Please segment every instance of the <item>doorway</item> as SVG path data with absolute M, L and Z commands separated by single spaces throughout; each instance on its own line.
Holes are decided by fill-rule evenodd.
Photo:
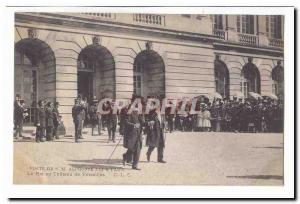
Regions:
M 86 97 L 88 101 L 92 100 L 93 94 L 93 73 L 91 72 L 79 71 L 78 74 L 78 94 L 79 94 L 84 98 Z

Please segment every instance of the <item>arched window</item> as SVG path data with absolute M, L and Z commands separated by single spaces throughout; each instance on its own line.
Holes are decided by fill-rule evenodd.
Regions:
M 284 87 L 283 88 L 284 75 L 284 71 L 282 66 L 276 66 L 272 71 L 272 78 L 273 82 L 272 87 L 272 93 L 276 95 L 280 98 L 281 97 L 283 97 Z
M 219 60 L 215 60 L 214 67 L 215 78 L 215 82 L 216 92 L 217 92 L 223 96 L 221 97 L 229 97 L 229 72 L 226 66 L 223 62 Z
M 145 50 L 141 52 L 136 56 L 133 67 L 133 92 L 137 95 L 146 98 L 149 96 L 157 96 L 161 97 L 165 95 L 165 68 L 163 60 L 161 56 L 153 50 L 149 49 L 150 50 Z
M 243 95 L 247 98 L 248 97 L 248 93 L 251 92 L 259 93 L 260 95 L 260 74 L 258 68 L 252 63 L 247 63 L 243 68 L 241 74 L 241 92 L 245 94 Z
M 111 98 L 115 98 L 115 64 L 114 59 L 112 55 L 108 49 L 100 45 L 96 44 L 92 44 L 84 48 L 80 53 L 78 57 L 77 64 L 78 71 L 77 74 L 77 86 L 78 92 L 82 97 L 86 97 L 89 102 L 95 95 L 98 99 L 107 97 Z

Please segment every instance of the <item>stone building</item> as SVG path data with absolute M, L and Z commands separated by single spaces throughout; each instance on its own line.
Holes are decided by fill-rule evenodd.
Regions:
M 207 95 L 211 97 L 216 91 L 224 97 L 231 97 L 237 94 L 242 94 L 247 97 L 250 91 L 263 95 L 275 95 L 279 98 L 283 98 L 283 16 L 227 15 L 152 14 L 83 13 L 28 13 L 15 13 L 15 94 L 20 93 L 29 106 L 39 99 L 60 102 L 60 111 L 67 125 L 71 123 L 71 109 L 77 95 L 81 94 L 89 99 L 96 95 L 98 99 L 106 97 L 119 98 L 131 98 L 133 93 L 144 96 L 157 95 L 169 98 L 195 97 L 201 95 Z

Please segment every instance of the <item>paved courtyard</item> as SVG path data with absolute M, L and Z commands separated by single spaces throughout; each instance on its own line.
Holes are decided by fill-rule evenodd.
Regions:
M 30 137 L 14 142 L 14 184 L 21 184 L 135 184 L 197 185 L 283 185 L 283 134 L 275 134 L 227 133 L 181 132 L 167 133 L 166 138 L 165 159 L 167 164 L 156 163 L 156 151 L 153 152 L 150 163 L 146 162 L 146 155 L 147 147 L 142 148 L 139 167 L 143 170 L 139 171 L 132 170 L 130 165 L 123 167 L 121 157 L 126 150 L 122 145 L 122 140 L 109 161 L 108 160 L 117 143 L 107 143 L 107 132 L 99 136 L 90 136 L 90 129 L 86 129 L 82 143 L 74 143 L 74 138 L 70 135 L 52 142 L 37 143 Z M 117 142 L 122 138 L 117 135 Z

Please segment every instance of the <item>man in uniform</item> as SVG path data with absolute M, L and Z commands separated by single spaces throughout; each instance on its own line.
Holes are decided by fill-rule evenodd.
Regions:
M 58 139 L 59 139 L 59 135 L 58 135 L 57 131 L 60 121 L 59 108 L 59 102 L 55 102 L 55 104 L 52 112 L 53 112 L 54 119 L 53 120 L 54 124 L 53 133 L 53 138 Z
M 98 103 L 97 99 L 94 99 L 91 106 L 90 106 L 89 110 L 89 114 L 90 122 L 92 126 L 92 137 L 94 134 L 94 129 L 95 129 L 97 125 L 98 127 L 98 133 L 100 136 L 101 132 L 101 125 L 99 128 L 99 121 L 98 117 L 97 108 Z M 101 117 L 100 113 L 99 116 Z
M 108 132 L 109 138 L 108 137 L 108 142 L 113 141 L 114 144 L 115 142 L 115 135 L 117 124 L 117 115 L 113 113 L 113 109 L 110 102 L 107 101 L 107 107 L 109 111 L 107 115 L 106 113 L 106 124 Z
M 76 143 L 80 143 L 79 139 L 82 137 L 82 122 L 84 118 L 84 114 L 83 111 L 84 107 L 82 106 L 80 101 L 78 100 L 80 99 L 75 99 L 75 104 L 72 109 L 72 114 L 73 120 L 75 127 L 75 141 Z
M 44 101 L 42 100 L 41 99 L 38 103 L 38 107 L 36 113 L 36 118 L 35 116 L 36 122 L 35 121 L 36 128 L 36 142 L 45 142 L 45 137 L 46 119 L 46 115 L 44 107 Z

